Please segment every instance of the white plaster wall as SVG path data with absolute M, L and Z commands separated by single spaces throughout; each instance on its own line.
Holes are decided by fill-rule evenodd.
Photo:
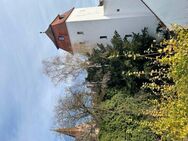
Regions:
M 123 15 L 129 14 L 133 13 L 131 14 L 146 13 L 151 13 L 148 9 L 141 1 L 142 0 L 104 0 L 104 15 L 106 16 Z M 117 12 L 117 10 L 118 9 L 121 11 Z
M 170 26 L 170 25 L 174 23 L 179 24 L 185 26 L 187 26 L 188 24 L 188 0 L 143 0 L 155 13 L 169 28 Z
M 124 13 L 121 9 L 119 13 L 120 14 L 109 13 L 109 15 L 105 15 L 104 12 L 104 6 L 95 7 L 81 8 L 77 8 L 73 10 L 71 14 L 66 21 L 67 22 L 74 22 L 83 21 L 100 20 L 116 18 L 125 18 L 130 17 L 147 16 L 153 16 L 153 15 L 146 7 L 143 3 L 139 3 L 141 4 L 136 6 L 140 7 L 138 6 L 144 7 L 145 10 L 143 10 L 143 9 L 139 11 L 139 7 L 137 10 L 131 9 L 127 9 L 126 7 L 122 8 L 124 9 Z M 128 1 L 130 0 L 125 0 Z
M 85 42 L 86 44 L 86 46 L 96 46 L 96 43 L 110 44 L 110 41 L 114 34 L 115 29 L 123 38 L 125 34 L 130 34 L 133 32 L 137 33 L 141 31 L 144 27 L 148 27 L 151 34 L 154 35 L 158 22 L 155 16 L 138 16 L 130 17 L 132 16 L 128 17 L 120 18 L 104 19 L 98 20 L 82 21 L 70 22 L 72 21 L 66 22 L 68 30 L 72 46 L 74 47 L 75 44 L 79 44 L 81 42 Z M 80 31 L 85 33 L 83 35 L 79 35 L 76 33 Z M 106 36 L 109 38 L 105 39 L 100 39 L 100 36 Z

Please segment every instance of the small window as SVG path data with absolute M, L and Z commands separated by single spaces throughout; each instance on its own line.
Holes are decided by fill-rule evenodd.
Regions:
M 64 36 L 62 35 L 57 38 L 61 41 L 64 41 Z
M 79 42 L 81 46 L 82 45 L 86 43 L 85 42 Z
M 120 12 L 120 9 L 117 9 L 117 12 Z
M 78 32 L 76 33 L 78 34 L 84 34 L 84 32 L 80 32 L 82 31 Z
M 107 39 L 107 36 L 100 36 L 100 39 Z
M 125 34 L 125 38 L 128 38 L 133 36 L 131 34 L 127 34 L 126 36 Z

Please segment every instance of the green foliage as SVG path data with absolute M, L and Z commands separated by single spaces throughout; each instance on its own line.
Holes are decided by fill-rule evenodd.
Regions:
M 149 123 L 149 124 L 156 133 L 161 136 L 161 139 L 165 141 L 166 140 L 178 141 L 183 140 L 188 138 L 188 101 L 188 86 L 187 88 L 188 80 L 188 30 L 185 29 L 179 26 L 175 26 L 174 29 L 175 36 L 174 36 L 170 39 L 163 42 L 168 46 L 162 51 L 165 52 L 165 56 L 161 59 L 160 60 L 161 62 L 170 66 L 170 71 L 168 75 L 168 76 L 174 80 L 174 85 L 169 86 L 167 85 L 164 87 L 162 100 L 161 98 L 155 105 L 154 109 L 158 114 L 156 120 L 154 120 L 154 122 Z
M 105 46 L 101 44 L 95 49 L 94 49 L 92 54 L 88 54 L 88 60 L 79 64 L 78 67 L 72 67 L 70 74 L 74 73 L 76 68 L 80 69 L 80 67 L 86 69 L 88 73 L 86 86 L 88 83 L 91 88 L 91 93 L 87 93 L 86 97 L 93 99 L 88 108 L 88 100 L 85 101 L 85 105 L 81 100 L 80 97 L 73 96 L 74 100 L 73 102 L 66 100 L 65 107 L 70 104 L 70 106 L 78 106 L 77 111 L 72 112 L 82 117 L 81 112 L 85 115 L 89 113 L 89 118 L 92 114 L 95 124 L 100 128 L 99 139 L 102 141 L 156 141 L 160 140 L 169 141 L 176 141 L 188 139 L 188 86 L 188 30 L 184 29 L 180 26 L 175 27 L 173 32 L 164 31 L 164 36 L 166 39 L 161 43 L 157 43 L 148 33 L 146 28 L 139 34 L 132 33 L 132 35 L 126 35 L 123 39 L 116 31 L 111 41 L 112 44 Z M 56 70 L 56 67 L 52 67 L 52 71 Z M 68 106 L 68 114 L 71 110 Z
M 88 74 L 87 80 L 90 82 L 101 82 L 104 74 L 110 71 L 110 81 L 108 81 L 108 88 L 123 89 L 130 93 L 134 95 L 140 91 L 141 89 L 151 94 L 151 98 L 160 98 L 160 92 L 164 86 L 173 83 L 173 81 L 169 79 L 167 75 L 169 66 L 165 64 L 161 64 L 156 58 L 165 55 L 162 53 L 158 52 L 158 50 L 162 50 L 166 45 L 161 45 L 156 42 L 153 37 L 149 36 L 146 27 L 141 34 L 137 34 L 133 33 L 132 35 L 125 35 L 124 39 L 121 38 L 117 31 L 112 39 L 112 46 L 108 45 L 106 48 L 101 43 L 96 50 L 95 48 L 92 55 L 88 55 L 90 63 L 97 64 L 102 67 L 94 68 L 87 68 Z M 105 96 L 103 100 L 110 97 Z
M 112 41 L 112 46 L 109 46 L 105 47 L 101 44 L 100 46 L 99 44 L 97 49 L 94 49 L 93 54 L 89 55 L 89 61 L 93 63 L 94 64 L 98 64 L 102 67 L 96 68 L 90 68 L 86 71 L 88 71 L 88 75 L 87 80 L 91 82 L 101 81 L 102 76 L 108 72 L 110 72 L 111 76 L 109 77 L 111 78 L 109 82 L 108 83 L 108 87 L 121 89 L 122 88 L 126 89 L 128 92 L 133 94 L 139 91 L 143 83 L 149 81 L 146 74 L 145 73 L 141 77 L 140 72 L 145 72 L 143 71 L 152 67 L 148 65 L 149 60 L 153 62 L 152 55 L 148 55 L 148 58 L 147 55 L 147 51 L 152 50 L 158 50 L 154 48 L 157 47 L 150 46 L 155 43 L 153 43 L 153 38 L 148 34 L 147 29 L 144 29 L 141 34 L 136 34 L 134 33 L 130 36 L 126 35 L 123 40 L 117 32 L 116 31 Z M 140 74 L 138 75 L 129 75 L 134 72 L 138 72 Z
M 112 46 L 109 45 L 105 48 L 101 43 L 96 50 L 95 48 L 92 54 L 88 55 L 89 59 L 87 60 L 92 64 L 96 64 L 101 67 L 89 68 L 87 69 L 88 73 L 87 81 L 92 82 L 102 82 L 103 76 L 108 73 L 110 74 L 110 78 L 107 84 L 107 90 L 101 100 L 103 101 L 99 105 L 99 109 L 102 109 L 100 114 L 101 118 L 99 128 L 100 126 L 100 140 L 109 141 L 117 140 L 118 141 L 141 141 L 139 140 L 153 141 L 158 140 L 159 136 L 158 136 L 152 131 L 150 126 L 144 125 L 145 121 L 149 121 L 155 119 L 155 115 L 150 114 L 150 107 L 152 107 L 152 104 L 149 99 L 155 99 L 161 97 L 161 93 L 166 85 L 171 85 L 172 82 L 167 75 L 169 66 L 168 64 L 162 64 L 157 58 L 164 56 L 164 53 L 158 52 L 158 50 L 162 50 L 166 46 L 158 44 L 148 33 L 147 29 L 143 29 L 141 34 L 137 34 L 127 35 L 122 39 L 116 31 L 112 41 Z
M 126 96 L 125 91 L 112 90 L 108 90 L 108 92 L 113 93 L 115 93 L 112 95 L 114 95 L 111 100 L 107 100 L 101 104 L 101 108 L 106 111 L 102 113 L 102 121 L 100 127 L 100 136 L 99 136 L 101 141 L 138 141 L 142 140 L 153 141 L 157 139 L 157 136 L 153 133 L 152 133 L 150 129 L 144 127 L 139 123 L 146 118 L 142 113 L 143 108 L 148 107 L 148 103 L 141 98 Z

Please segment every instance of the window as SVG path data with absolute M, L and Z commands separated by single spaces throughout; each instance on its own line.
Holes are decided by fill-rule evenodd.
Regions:
M 117 12 L 120 12 L 120 9 L 117 9 Z
M 100 39 L 107 39 L 107 36 L 100 36 Z
M 127 34 L 126 36 L 125 34 L 125 38 L 128 38 L 133 36 L 131 34 Z
M 85 42 L 79 42 L 81 46 L 82 45 L 86 43 Z
M 80 31 L 78 32 L 76 33 L 78 34 L 83 34 L 85 33 Z
M 64 36 L 62 35 L 57 38 L 61 41 L 64 41 Z

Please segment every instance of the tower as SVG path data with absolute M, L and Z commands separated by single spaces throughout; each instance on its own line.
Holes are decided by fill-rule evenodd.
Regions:
M 155 35 L 156 28 L 159 22 L 157 18 L 151 12 L 141 0 L 100 0 L 99 6 L 95 7 L 83 8 L 78 8 L 72 9 L 62 15 L 58 15 L 55 19 L 50 25 L 46 33 L 54 43 L 58 49 L 60 48 L 71 53 L 81 49 L 86 50 L 97 46 L 97 43 L 106 45 L 107 44 L 111 44 L 111 40 L 116 30 L 122 37 L 127 34 L 132 34 L 132 32 L 139 33 L 143 28 L 147 27 L 150 35 Z
M 83 125 L 79 125 L 75 127 L 69 128 L 60 128 L 53 130 L 56 132 L 62 134 L 67 135 L 71 137 L 73 137 L 77 140 L 75 141 L 82 141 L 86 140 L 93 141 L 97 141 L 97 137 L 99 130 L 94 124 L 90 125 L 91 124 L 81 124 Z

